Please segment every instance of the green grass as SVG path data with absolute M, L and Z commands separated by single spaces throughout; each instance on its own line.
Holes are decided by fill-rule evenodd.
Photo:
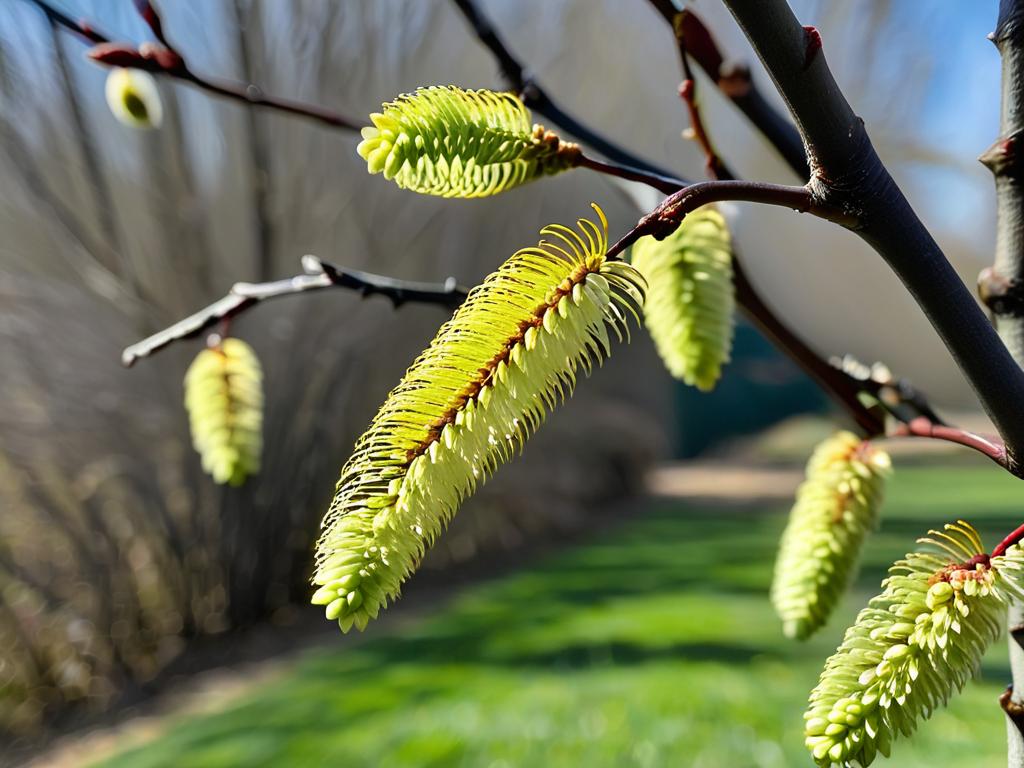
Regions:
M 979 526 L 989 547 L 1021 517 L 1020 490 L 1012 479 L 984 466 L 897 469 L 887 501 L 883 529 L 872 538 L 858 587 L 826 630 L 808 644 L 785 642 L 766 598 L 774 551 L 788 506 L 703 508 L 653 501 L 649 512 L 507 577 L 470 588 L 423 619 L 370 628 L 360 645 L 308 653 L 294 672 L 215 715 L 178 721 L 160 739 L 101 763 L 109 768 L 268 766 L 468 766 L 490 768 L 513 766 L 641 766 L 774 767 L 811 765 L 801 737 L 803 704 L 823 661 L 837 643 L 847 622 L 876 589 L 886 567 L 930 526 L 963 516 Z M 899 741 L 892 759 L 874 764 L 912 768 L 937 765 L 1004 766 L 1004 723 L 995 699 L 1009 677 L 1002 643 L 987 657 L 982 678 L 921 727 L 914 739 Z

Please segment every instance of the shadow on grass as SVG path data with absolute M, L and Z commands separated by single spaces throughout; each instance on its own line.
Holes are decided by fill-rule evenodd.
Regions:
M 414 623 L 371 628 L 358 646 L 310 653 L 291 675 L 215 716 L 182 722 L 154 744 L 109 760 L 108 766 L 361 765 L 690 765 L 680 755 L 710 754 L 707 765 L 748 765 L 751 751 L 772 743 L 779 759 L 762 765 L 805 764 L 799 721 L 805 695 L 858 607 L 877 590 L 886 568 L 931 527 L 964 516 L 993 538 L 1017 518 L 1016 487 L 1002 482 L 996 473 L 966 467 L 943 472 L 915 467 L 896 475 L 880 532 L 871 540 L 855 593 L 819 637 L 804 645 L 784 641 L 767 599 L 777 538 L 784 524 L 785 505 L 693 507 L 667 501 L 652 502 L 649 513 L 511 576 L 473 587 Z M 954 711 L 938 734 L 950 759 L 975 742 L 979 727 L 1001 729 L 1002 721 L 986 714 L 980 727 Z M 1000 653 L 984 669 L 1000 682 L 1007 672 Z M 963 498 L 971 498 L 971 515 L 963 509 Z

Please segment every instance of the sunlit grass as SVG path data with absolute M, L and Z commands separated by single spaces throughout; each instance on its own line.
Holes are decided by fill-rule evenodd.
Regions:
M 885 508 L 882 531 L 869 541 L 866 563 L 856 591 L 821 635 L 805 645 L 785 641 L 767 600 L 767 588 L 786 505 L 700 507 L 653 500 L 649 512 L 509 576 L 469 589 L 415 625 L 372 626 L 360 646 L 310 652 L 294 673 L 216 715 L 182 720 L 157 741 L 102 763 L 113 768 L 251 766 L 635 766 L 778 767 L 810 764 L 801 737 L 803 703 L 825 657 L 835 647 L 847 622 L 876 588 L 886 567 L 931 525 L 964 516 L 980 527 L 989 546 L 1023 515 L 1015 481 L 992 469 L 960 466 L 953 468 L 898 468 Z M 912 768 L 939 765 L 1005 765 L 1003 715 L 994 701 L 1009 676 L 1001 643 L 989 654 L 982 679 L 924 725 L 912 741 L 900 741 L 889 765 Z

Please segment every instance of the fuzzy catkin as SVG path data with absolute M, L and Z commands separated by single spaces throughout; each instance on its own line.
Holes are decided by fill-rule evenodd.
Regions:
M 133 128 L 149 129 L 159 127 L 162 122 L 162 105 L 157 84 L 151 74 L 145 71 L 132 68 L 113 67 L 109 72 L 105 86 L 105 97 L 111 111 L 120 123 Z
M 257 357 L 249 345 L 237 338 L 227 338 L 214 346 L 201 351 L 190 366 L 185 377 L 185 404 L 189 417 L 194 447 L 200 455 L 203 468 L 220 484 L 241 485 L 247 477 L 259 472 L 262 447 L 262 424 L 263 408 L 262 371 Z
M 579 147 L 536 125 L 531 125 L 528 110 L 514 94 L 479 90 L 466 90 L 453 86 L 435 86 L 399 96 L 395 101 L 383 105 L 383 112 L 370 114 L 373 125 L 362 129 L 362 140 L 357 149 L 372 174 L 381 173 L 400 187 L 424 194 L 448 197 L 474 198 L 494 195 L 542 176 L 555 174 L 573 167 L 580 158 Z
M 1020 577 L 1024 554 L 1016 544 L 996 558 L 985 554 L 977 531 L 965 521 L 957 521 L 919 541 L 927 546 L 894 563 L 881 591 L 859 614 L 834 655 L 829 657 L 805 714 L 805 744 L 819 766 L 869 766 L 877 754 L 888 756 L 893 742 L 901 734 L 907 736 L 977 672 L 983 654 L 999 634 L 1002 616 L 1010 600 L 1021 600 Z
M 825 623 L 856 574 L 863 545 L 868 533 L 876 527 L 886 477 L 891 473 L 891 461 L 884 451 L 845 430 L 829 437 L 816 448 L 807 465 L 806 479 L 800 487 L 780 544 L 771 592 L 772 603 L 783 622 L 785 635 L 804 640 Z
M 722 368 L 729 361 L 733 336 L 735 304 L 730 236 L 723 217 L 711 207 L 704 207 L 687 215 L 674 233 L 659 241 L 649 236 L 640 239 L 632 248 L 632 263 L 646 278 L 649 286 L 644 309 L 645 324 L 668 371 L 676 378 L 704 391 L 712 390 L 720 377 Z
M 630 314 L 636 319 L 643 299 L 643 278 L 628 264 L 606 260 L 607 223 L 595 205 L 602 226 L 580 219 L 578 232 L 555 224 L 541 231 L 553 240 L 519 251 L 476 288 L 411 367 L 379 411 L 344 468 L 318 544 L 313 603 L 324 605 L 328 619 L 337 619 L 342 630 L 364 627 L 398 591 L 462 502 L 500 464 L 510 460 L 556 404 L 572 392 L 578 370 L 587 372 L 611 352 L 610 329 L 621 337 Z

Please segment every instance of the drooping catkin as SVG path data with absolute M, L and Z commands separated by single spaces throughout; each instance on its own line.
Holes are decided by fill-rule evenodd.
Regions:
M 975 674 L 985 651 L 999 634 L 1002 615 L 1010 601 L 1022 599 L 1020 580 L 1024 554 L 1016 544 L 997 557 L 986 555 L 976 530 L 963 520 L 955 522 L 919 541 L 927 546 L 895 563 L 882 585 L 883 589 L 859 614 L 834 655 L 829 657 L 805 714 L 805 744 L 819 766 L 868 767 L 878 753 L 889 756 L 893 741 L 901 734 L 907 736 Z
M 632 263 L 646 278 L 649 286 L 644 310 L 645 324 L 667 369 L 676 378 L 705 391 L 713 389 L 730 357 L 734 326 L 734 293 L 730 236 L 724 218 L 712 207 L 705 207 L 687 215 L 675 232 L 661 241 L 648 236 L 640 239 L 632 249 Z
M 825 623 L 856 574 L 864 541 L 876 525 L 886 477 L 891 473 L 891 461 L 883 450 L 847 431 L 840 431 L 817 446 L 808 463 L 805 481 L 800 487 L 780 544 L 771 593 L 772 601 L 788 636 L 804 640 Z
M 578 370 L 587 372 L 611 352 L 609 329 L 621 337 L 631 314 L 636 320 L 643 297 L 643 277 L 626 263 L 606 260 L 607 222 L 595 205 L 602 226 L 580 219 L 577 231 L 555 224 L 541 231 L 551 239 L 516 253 L 472 292 L 392 391 L 344 466 L 317 548 L 314 603 L 324 605 L 328 619 L 337 619 L 342 630 L 364 627 L 398 592 L 464 499 L 501 464 L 511 459 L 555 405 L 573 391 Z
M 257 357 L 249 345 L 237 338 L 227 338 L 201 351 L 189 368 L 185 377 L 185 405 L 189 415 L 194 447 L 200 455 L 203 468 L 220 484 L 241 485 L 247 477 L 259 472 L 262 447 L 262 420 L 263 408 L 262 371 Z

